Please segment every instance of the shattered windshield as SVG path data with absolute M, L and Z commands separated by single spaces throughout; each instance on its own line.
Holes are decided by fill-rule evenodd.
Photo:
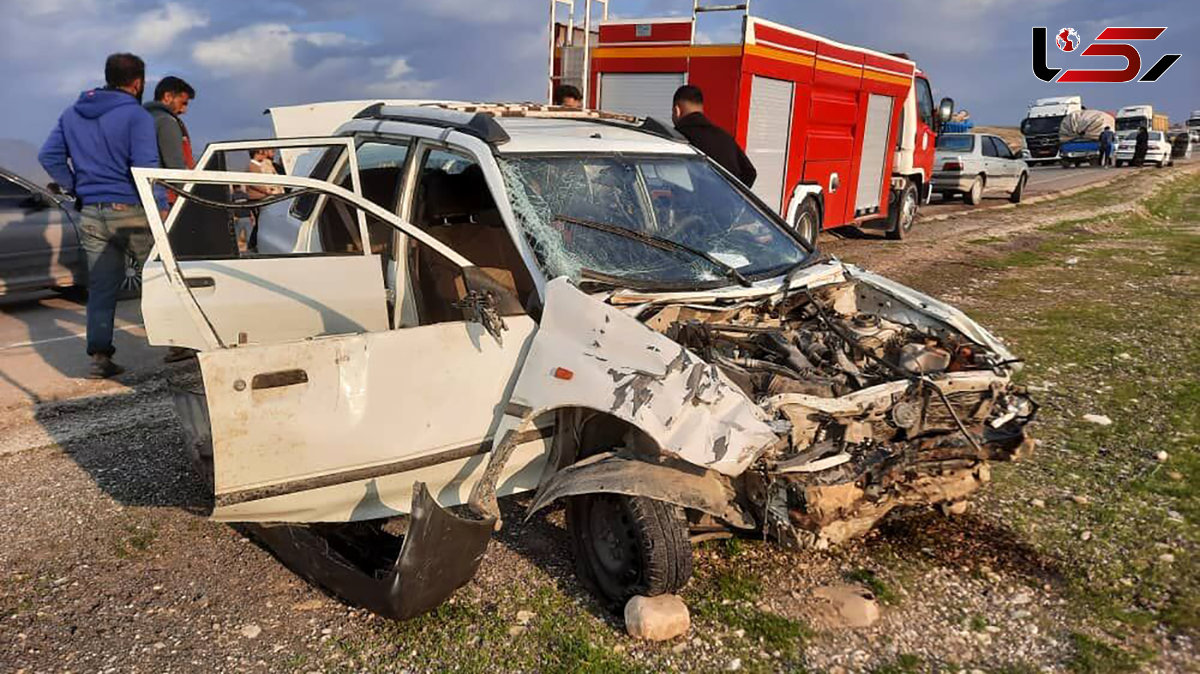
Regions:
M 608 155 L 526 155 L 499 159 L 515 213 L 548 277 L 566 276 L 577 282 L 584 279 L 607 280 L 641 288 L 728 283 L 730 267 L 745 277 L 771 275 L 801 262 L 809 253 L 699 156 L 640 157 Z M 682 245 L 676 248 L 653 244 L 652 238 Z M 602 229 L 587 223 L 608 225 Z M 634 234 L 626 237 L 618 228 Z

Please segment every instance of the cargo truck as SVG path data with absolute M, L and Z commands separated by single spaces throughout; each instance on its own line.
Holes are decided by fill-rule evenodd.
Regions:
M 1169 127 L 1168 115 L 1154 112 L 1153 106 L 1146 104 L 1122 107 L 1116 115 L 1116 131 L 1137 130 L 1144 125 L 1149 130 L 1166 132 Z
M 1060 160 L 1059 132 L 1062 121 L 1068 114 L 1084 109 L 1080 95 L 1065 96 L 1037 99 L 1028 107 L 1027 114 L 1020 126 L 1029 155 L 1026 161 L 1030 164 Z

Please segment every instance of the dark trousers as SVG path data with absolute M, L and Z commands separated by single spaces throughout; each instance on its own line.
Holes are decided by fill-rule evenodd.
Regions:
M 86 253 L 88 273 L 87 329 L 87 354 L 92 355 L 111 355 L 115 352 L 113 338 L 116 304 L 119 292 L 126 275 L 130 257 L 137 260 L 139 270 L 153 247 L 153 240 L 143 207 L 124 204 L 86 205 L 82 208 L 80 226 L 81 245 Z

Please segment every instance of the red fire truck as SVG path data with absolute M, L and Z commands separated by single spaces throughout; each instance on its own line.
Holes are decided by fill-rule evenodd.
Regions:
M 919 204 L 928 199 L 937 127 L 950 116 L 954 102 L 945 98 L 935 111 L 929 81 L 908 57 L 853 46 L 749 15 L 747 4 L 706 7 L 695 2 L 692 17 L 610 20 L 605 16 L 593 24 L 591 2 L 600 3 L 607 16 L 607 3 L 590 0 L 582 22 L 558 22 L 554 11 L 568 0 L 551 0 L 551 85 L 569 82 L 581 87 L 589 108 L 670 119 L 672 93 L 685 82 L 703 89 L 707 117 L 733 135 L 759 171 L 752 191 L 812 241 L 821 230 L 848 225 L 886 227 L 890 238 L 902 238 L 911 227 Z M 706 11 L 743 11 L 741 41 L 733 44 L 699 44 L 696 40 L 696 15 Z

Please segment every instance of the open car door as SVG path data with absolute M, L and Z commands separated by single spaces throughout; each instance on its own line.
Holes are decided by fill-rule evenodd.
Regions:
M 343 250 L 314 250 L 312 227 L 322 209 L 309 207 L 295 225 L 291 250 L 264 254 L 248 248 L 234 229 L 237 219 L 249 227 L 269 211 L 285 213 L 295 201 L 320 199 L 313 192 L 298 198 L 281 186 L 264 186 L 254 193 L 267 195 L 256 200 L 247 199 L 247 183 L 200 183 L 177 184 L 190 197 L 176 199 L 163 225 L 168 236 L 159 240 L 143 271 L 143 309 L 149 343 L 200 349 L 206 344 L 180 297 L 174 292 L 165 269 L 163 253 L 167 240 L 185 283 L 223 343 L 263 343 L 325 335 L 382 330 L 389 324 L 384 262 L 373 251 L 365 216 L 360 210 L 355 218 L 346 210 L 325 216 L 339 221 L 352 245 Z M 244 165 L 249 152 L 265 146 L 328 156 L 331 160 L 320 163 L 327 174 L 334 163 L 348 163 L 351 192 L 361 194 L 354 141 L 347 137 L 268 140 L 210 144 L 197 165 L 221 170 L 237 156 Z M 142 196 L 147 213 L 158 213 L 152 197 Z M 240 194 L 243 205 L 238 210 L 217 205 L 235 201 Z
M 505 404 L 537 325 L 514 298 L 500 299 L 495 315 L 505 327 L 480 317 L 471 262 L 429 234 L 354 193 L 324 181 L 302 177 L 223 172 L 134 169 L 135 182 L 144 201 L 152 199 L 154 181 L 180 186 L 250 184 L 274 185 L 293 190 L 293 197 L 314 194 L 338 201 L 390 225 L 429 254 L 439 256 L 459 277 L 459 297 L 447 303 L 473 320 L 457 319 L 389 330 L 384 321 L 366 325 L 346 317 L 345 305 L 358 301 L 360 284 L 382 288 L 379 262 L 365 256 L 300 259 L 306 268 L 262 271 L 259 265 L 295 262 L 289 258 L 188 264 L 175 258 L 167 231 L 157 212 L 148 212 L 164 280 L 177 305 L 145 304 L 147 325 L 183 307 L 199 358 L 211 431 L 216 519 L 231 521 L 334 522 L 381 518 L 409 512 L 415 482 L 424 482 L 437 503 L 447 506 L 465 503 L 505 418 Z M 536 487 L 551 429 L 527 431 L 498 483 L 501 495 Z M 230 310 L 230 304 L 206 302 L 215 289 L 196 283 L 197 274 L 219 274 L 216 284 L 242 282 L 248 292 L 259 292 L 258 316 Z M 354 278 L 343 274 L 345 261 L 367 261 L 372 267 Z M 270 321 L 272 333 L 259 332 L 259 339 L 242 339 L 247 326 Z M 313 308 L 321 323 L 294 308 Z M 188 187 L 180 187 L 181 200 L 190 198 Z M 341 284 L 345 288 L 333 294 L 328 287 Z M 251 270 L 236 267 L 257 262 Z

